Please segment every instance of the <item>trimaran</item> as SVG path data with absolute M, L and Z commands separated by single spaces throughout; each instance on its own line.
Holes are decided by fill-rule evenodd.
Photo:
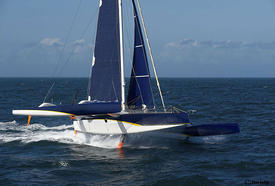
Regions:
M 12 110 L 13 115 L 24 115 L 28 116 L 28 126 L 32 116 L 70 116 L 73 120 L 74 131 L 84 133 L 110 135 L 121 135 L 121 140 L 118 147 L 121 148 L 126 136 L 134 133 L 161 132 L 173 134 L 179 134 L 185 136 L 202 136 L 230 134 L 239 132 L 238 124 L 234 123 L 211 124 L 199 125 L 191 125 L 187 112 L 175 109 L 170 112 L 166 111 L 152 56 L 149 42 L 138 0 L 132 0 L 134 25 L 134 49 L 130 82 L 129 86 L 127 100 L 125 94 L 125 88 L 123 42 L 122 15 L 122 0 L 99 0 L 99 11 L 96 38 L 91 68 L 91 75 L 89 81 L 89 90 L 88 99 L 81 101 L 77 104 L 65 105 L 57 105 L 50 103 L 43 102 L 40 106 L 23 110 Z M 164 112 L 157 112 L 152 91 L 151 80 L 145 43 L 147 45 L 163 107 Z M 145 35 L 146 43 L 144 40 Z

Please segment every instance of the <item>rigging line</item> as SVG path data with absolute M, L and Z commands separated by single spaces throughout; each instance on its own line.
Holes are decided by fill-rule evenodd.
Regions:
M 79 10 L 81 6 L 82 2 L 82 0 L 79 0 L 79 2 L 75 13 L 71 24 L 69 30 L 68 34 L 66 35 L 65 42 L 62 48 L 61 52 L 57 61 L 57 65 L 54 71 L 53 72 L 52 76 L 55 77 L 57 74 L 58 69 L 59 65 L 59 63 L 62 57 L 68 42 L 69 38 L 71 34 L 72 29 L 74 25 L 79 12 Z
M 129 36 L 131 35 L 130 32 L 131 32 L 129 27 L 125 27 L 125 32 L 123 33 L 127 36 L 124 37 L 127 42 L 128 47 L 126 47 L 129 60 L 128 58 L 127 63 L 127 64 L 130 69 L 132 68 L 133 57 L 134 49 L 133 51 L 131 46 L 135 43 L 134 42 L 133 39 L 131 44 L 130 37 L 131 39 L 133 38 Z M 125 5 L 127 6 L 123 6 L 124 12 L 125 12 L 124 17 L 127 17 L 123 21 L 127 23 L 123 25 L 130 25 L 130 23 L 129 19 L 133 17 L 131 16 L 129 16 L 129 12 L 126 10 L 129 10 L 129 4 L 128 2 L 130 1 L 125 1 Z M 129 94 L 129 89 L 131 78 L 131 74 L 130 77 L 128 85 L 128 92 Z M 131 8 L 133 7 L 131 6 L 130 6 Z M 133 30 L 133 32 L 132 35 L 134 32 Z
M 131 52 L 132 45 L 131 44 L 130 37 L 131 39 L 130 34 L 129 27 L 125 27 L 125 32 L 124 32 L 126 36 L 123 38 L 127 38 L 126 39 L 128 47 L 126 47 L 128 55 L 128 59 L 129 58 L 131 59 L 126 61 L 130 61 L 130 69 L 132 65 L 131 64 L 131 60 L 133 57 L 133 51 Z M 130 18 L 132 18 L 132 16 L 129 16 L 129 12 L 127 10 L 129 9 L 129 5 L 128 1 L 125 1 L 125 5 L 127 5 L 122 7 L 124 7 L 125 17 L 126 17 L 124 20 L 124 22 L 126 22 L 125 26 L 126 25 L 130 25 L 129 17 Z M 126 18 L 128 18 L 127 20 Z
M 94 50 L 95 46 L 96 30 L 98 29 L 93 29 L 93 33 L 91 34 L 94 35 L 90 38 L 92 38 L 91 44 L 92 43 L 94 44 L 90 47 L 89 51 L 92 51 L 90 52 L 89 53 L 88 62 L 89 60 L 92 65 L 94 59 L 93 58 L 92 56 L 94 56 Z M 89 24 L 90 25 L 86 27 L 86 31 L 85 32 L 87 31 L 89 26 L 96 20 L 97 17 L 98 19 L 99 13 L 99 9 L 97 9 L 97 10 L 92 16 L 90 19 Z M 87 95 L 89 102 L 90 100 L 90 93 L 91 79 L 92 78 L 88 78 Z M 89 77 L 91 77 L 92 73 L 92 67 L 90 67 L 90 70 Z M 97 15 L 97 16 L 94 15 L 98 14 Z M 97 28 L 97 25 L 96 26 Z
M 46 100 L 49 95 L 55 84 L 55 82 L 53 82 L 53 83 L 49 89 L 43 101 L 44 104 Z
M 63 46 L 62 50 L 57 60 L 57 65 L 56 65 L 54 70 L 51 76 L 52 77 L 54 78 L 56 76 L 59 65 L 59 63 L 63 54 L 68 41 L 70 35 L 75 21 L 79 11 L 82 1 L 83 0 L 80 0 L 74 16 L 73 19 L 72 23 L 69 29 L 69 31 L 66 37 L 65 42 Z M 44 102 L 45 102 L 48 96 L 53 88 L 55 84 L 55 80 L 53 80 L 53 82 L 46 95 L 43 101 Z
M 134 78 L 135 76 L 134 80 L 136 81 L 138 87 L 139 93 L 140 91 L 140 96 L 139 96 L 141 99 L 143 104 L 144 104 L 144 100 L 142 94 L 140 85 L 136 77 L 136 74 L 134 66 L 132 67 L 132 71 L 134 74 Z M 131 77 L 130 82 L 131 84 L 131 81 L 132 77 Z
M 114 81 L 112 79 L 112 86 L 117 102 L 119 99 L 116 92 L 114 84 Z
M 95 19 L 94 20 L 94 16 L 93 15 L 91 20 L 90 18 L 90 21 L 81 34 L 80 38 L 83 38 L 87 31 L 89 27 Z M 60 70 L 58 71 L 61 71 L 68 63 L 73 55 L 75 48 L 72 48 L 72 49 L 67 59 Z
M 144 31 L 146 38 L 147 43 L 150 56 L 154 72 L 157 84 L 157 88 L 158 87 L 161 100 L 164 111 L 166 111 L 166 110 L 163 97 L 162 94 L 159 82 L 156 70 L 154 61 L 151 49 L 150 44 L 147 33 L 143 17 L 140 5 L 139 0 L 137 0 L 137 2 L 141 18 Z
M 141 97 L 139 96 L 138 96 L 134 98 L 128 102 L 128 104 L 135 103 L 136 103 L 139 98 Z

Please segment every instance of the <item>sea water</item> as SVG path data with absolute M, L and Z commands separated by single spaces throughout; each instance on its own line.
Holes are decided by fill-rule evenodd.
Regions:
M 227 136 L 218 136 L 181 139 L 169 139 L 152 136 L 146 136 L 134 135 L 126 139 L 125 146 L 122 150 L 116 149 L 120 136 L 85 135 L 80 133 L 74 134 L 72 123 L 69 118 L 54 118 L 32 117 L 30 126 L 26 126 L 27 118 L 22 116 L 15 116 L 11 114 L 12 109 L 22 109 L 36 106 L 42 103 L 44 98 L 52 84 L 54 80 L 46 78 L 0 78 L 0 185 L 63 185 L 67 184 L 78 185 L 108 185 L 113 184 L 124 185 L 248 185 L 253 183 L 275 185 L 275 136 L 274 132 L 275 122 L 275 79 L 259 78 L 164 78 L 160 80 L 166 104 L 168 108 L 175 106 L 186 111 L 190 111 L 190 118 L 193 124 L 221 123 L 235 122 L 240 124 L 241 133 Z M 58 104 L 70 104 L 86 98 L 88 80 L 83 78 L 57 78 L 55 86 L 46 101 Z M 155 88 L 154 93 L 159 110 L 161 110 L 161 104 Z

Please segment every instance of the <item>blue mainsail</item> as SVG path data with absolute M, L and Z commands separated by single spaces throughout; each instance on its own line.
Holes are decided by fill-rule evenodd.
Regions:
M 119 24 L 119 9 L 117 0 L 100 0 L 100 4 L 97 28 L 96 38 L 92 68 L 90 80 L 89 91 L 90 100 L 94 101 L 105 102 L 121 102 L 121 70 L 120 47 Z
M 132 0 L 134 13 L 135 30 L 134 51 L 133 61 L 131 75 L 129 90 L 128 91 L 127 104 L 130 109 L 140 109 L 144 107 L 143 105 L 146 105 L 146 108 L 151 108 L 149 109 L 155 108 L 154 100 L 152 92 L 151 83 L 150 73 L 146 54 L 146 51 L 142 34 L 142 32 L 137 12 L 134 0 Z

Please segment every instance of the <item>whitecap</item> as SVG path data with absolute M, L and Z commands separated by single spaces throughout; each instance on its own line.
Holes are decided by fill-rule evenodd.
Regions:
M 104 148 L 117 148 L 120 141 L 120 135 L 97 135 L 80 133 L 74 134 L 73 128 L 73 124 L 67 125 L 63 124 L 58 126 L 49 127 L 44 125 L 40 123 L 35 123 L 28 126 L 20 124 L 15 121 L 9 122 L 0 122 L 0 143 L 6 143 L 14 141 L 19 141 L 22 143 L 30 143 L 42 141 L 50 141 L 68 144 L 74 144 L 94 146 Z

